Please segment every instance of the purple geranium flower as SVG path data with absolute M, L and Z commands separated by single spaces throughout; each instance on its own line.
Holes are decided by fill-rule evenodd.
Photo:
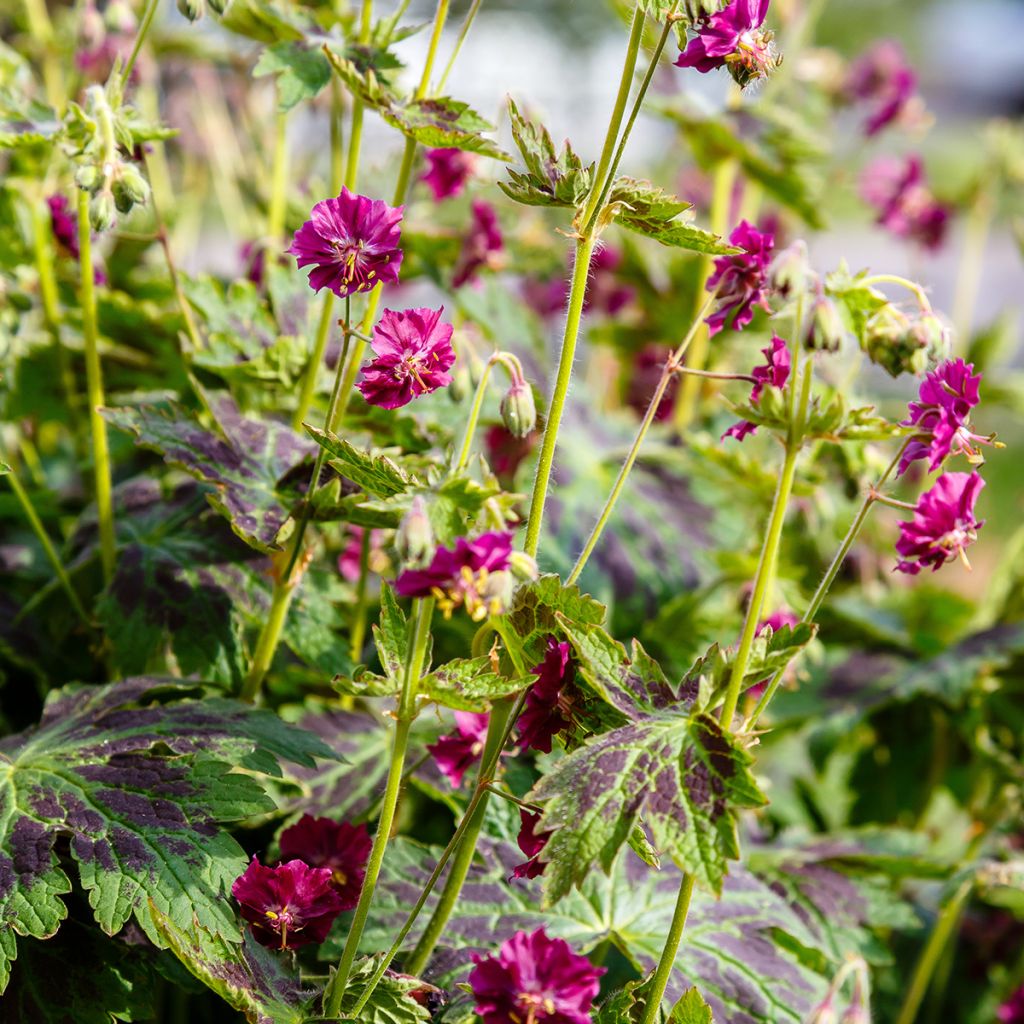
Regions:
M 884 39 L 875 44 L 851 65 L 846 84 L 846 92 L 855 99 L 874 102 L 876 105 L 865 124 L 865 134 L 871 138 L 890 124 L 905 117 L 916 97 L 916 75 L 908 63 L 903 49 L 896 40 Z
M 512 878 L 533 878 L 542 874 L 547 863 L 539 859 L 550 837 L 547 833 L 537 834 L 536 827 L 542 817 L 541 813 L 533 813 L 521 808 L 521 828 L 517 838 L 517 843 L 521 851 L 529 859 L 513 868 Z
M 48 197 L 47 202 L 51 220 L 51 227 L 54 237 L 60 248 L 77 261 L 80 257 L 77 213 L 64 195 L 55 194 Z M 95 265 L 93 275 L 95 284 L 102 285 L 107 283 L 107 276 L 101 267 Z
M 527 747 L 550 754 L 553 736 L 572 725 L 571 709 L 575 668 L 569 644 L 549 635 L 544 660 L 532 668 L 536 680 L 526 693 L 525 708 L 518 721 L 519 739 Z
M 707 290 L 716 293 L 717 308 L 707 319 L 709 334 L 713 336 L 725 327 L 729 320 L 732 330 L 741 330 L 751 322 L 755 304 L 768 311 L 768 304 L 763 294 L 775 239 L 771 232 L 761 232 L 744 219 L 732 232 L 729 239 L 731 244 L 742 248 L 744 252 L 734 255 L 717 257 L 714 262 L 714 272 L 707 282 Z
M 697 35 L 689 41 L 677 59 L 676 66 L 695 69 L 702 73 L 706 73 L 726 66 L 742 86 L 753 79 L 766 76 L 778 63 L 772 51 L 770 32 L 759 31 L 767 15 L 770 0 L 732 0 L 723 9 L 701 20 L 696 27 Z
M 342 909 L 342 899 L 332 884 L 332 871 L 328 868 L 312 868 L 301 860 L 291 860 L 272 868 L 262 865 L 255 856 L 246 870 L 232 885 L 232 894 L 240 905 L 242 917 L 251 924 L 254 936 L 260 943 L 271 948 L 290 949 L 313 943 L 320 943 L 325 939 L 334 920 Z
M 494 207 L 485 201 L 474 200 L 471 207 L 472 219 L 470 229 L 463 243 L 463 249 L 455 270 L 452 283 L 454 287 L 458 287 L 473 279 L 481 268 L 493 263 L 493 255 L 503 249 L 503 237 Z
M 782 389 L 787 382 L 790 374 L 791 364 L 789 351 L 785 341 L 774 335 L 768 347 L 761 350 L 765 357 L 766 363 L 753 369 L 751 374 L 755 381 L 750 394 L 750 401 L 754 404 L 758 403 L 766 385 Z M 743 442 L 745 437 L 756 432 L 756 425 L 748 421 L 739 421 L 722 434 L 722 440 L 728 436 Z
M 439 148 L 426 151 L 425 155 L 429 168 L 420 178 L 431 190 L 437 201 L 460 194 L 472 174 L 476 160 L 473 154 L 454 148 Z
M 507 532 L 488 532 L 470 541 L 464 537 L 458 538 L 454 549 L 439 547 L 426 569 L 406 569 L 395 580 L 395 592 L 401 596 L 410 597 L 434 596 L 447 617 L 457 607 L 463 604 L 473 619 L 479 621 L 492 614 L 501 614 L 507 601 L 510 579 L 508 571 L 512 547 L 512 534 Z
M 599 312 L 612 316 L 632 302 L 635 297 L 635 290 L 618 279 L 617 272 L 622 262 L 622 253 L 610 246 L 602 246 L 593 255 L 582 308 L 586 313 Z M 539 279 L 529 279 L 524 282 L 522 290 L 525 301 L 540 317 L 549 318 L 564 312 L 569 296 L 568 276 L 563 274 L 547 280 Z
M 993 438 L 980 436 L 970 431 L 967 424 L 970 412 L 979 402 L 979 385 L 982 375 L 973 373 L 973 366 L 959 358 L 942 363 L 927 375 L 919 389 L 919 401 L 908 403 L 910 415 L 902 425 L 916 428 L 917 434 L 909 443 L 901 459 L 897 475 L 903 474 L 915 460 L 928 459 L 930 472 L 936 470 L 950 454 L 964 454 L 973 459 L 980 458 L 973 443 L 992 443 Z
M 282 858 L 288 861 L 300 860 L 312 868 L 328 868 L 331 872 L 331 883 L 341 899 L 341 910 L 349 910 L 357 905 L 372 844 L 366 825 L 355 825 L 326 818 L 320 818 L 305 814 L 298 822 L 282 832 L 279 843 Z
M 484 435 L 484 448 L 488 464 L 498 478 L 511 483 L 520 465 L 536 445 L 537 435 L 536 430 L 524 438 L 517 437 L 500 424 L 490 426 Z
M 947 561 L 958 557 L 969 567 L 964 550 L 976 537 L 976 532 L 984 523 L 975 519 L 974 506 L 984 482 L 977 472 L 969 473 L 946 473 L 940 476 L 932 488 L 919 497 L 912 521 L 900 523 L 901 536 L 896 544 L 897 552 L 904 558 L 896 565 L 896 570 L 913 575 L 930 566 L 934 572 Z
M 584 957 L 574 953 L 564 940 L 550 938 L 542 927 L 533 933 L 519 932 L 502 944 L 496 956 L 474 956 L 475 966 L 468 979 L 476 1002 L 475 1008 L 485 1024 L 508 1024 L 515 1021 L 532 1024 L 590 1024 L 592 1003 L 598 992 L 602 968 L 596 968 Z
M 346 297 L 356 292 L 370 290 L 379 283 L 397 282 L 403 255 L 399 246 L 400 228 L 404 207 L 392 208 L 382 201 L 354 194 L 343 187 L 338 197 L 320 201 L 313 207 L 310 219 L 296 232 L 292 246 L 287 251 L 297 257 L 299 267 L 314 265 L 308 280 L 315 292 L 327 287 L 339 297 Z
M 375 327 L 371 345 L 376 357 L 362 367 L 363 379 L 357 386 L 368 403 L 388 409 L 400 408 L 414 399 L 449 384 L 452 378 L 448 371 L 455 361 L 455 353 L 451 344 L 453 325 L 439 322 L 443 311 L 442 307 L 434 311 L 425 307 L 398 312 L 386 309 Z
M 915 241 L 930 250 L 937 249 L 943 242 L 949 218 L 949 208 L 937 201 L 925 182 L 922 162 L 918 156 L 911 156 L 904 162 L 883 157 L 866 167 L 861 185 L 862 197 L 878 211 L 877 222 L 899 237 Z
M 488 713 L 480 713 L 455 711 L 456 732 L 441 736 L 436 743 L 428 745 L 427 749 L 433 755 L 438 767 L 454 787 L 458 788 L 461 784 L 465 772 L 480 759 L 483 751 L 490 717 Z
M 1024 985 L 1022 985 L 1003 1003 L 999 1007 L 997 1011 L 997 1020 L 1002 1024 L 1024 1024 Z

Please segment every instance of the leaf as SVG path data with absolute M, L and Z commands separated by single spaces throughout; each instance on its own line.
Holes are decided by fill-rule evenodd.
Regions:
M 12 149 L 56 141 L 62 127 L 61 122 L 52 108 L 29 96 L 27 90 L 5 85 L 0 90 L 0 149 Z
M 382 110 L 382 118 L 406 136 L 427 147 L 460 149 L 500 160 L 507 160 L 511 157 L 496 142 L 481 133 L 495 130 L 494 126 L 480 116 L 465 103 L 447 97 L 414 99 Z
M 418 1024 L 432 1019 L 430 1011 L 413 997 L 410 993 L 426 990 L 438 991 L 417 978 L 399 975 L 389 972 L 383 975 L 366 1005 L 361 1010 L 358 1018 L 351 1015 L 350 1008 L 354 1008 L 379 964 L 379 957 L 368 957 L 355 963 L 342 1002 L 341 1019 L 347 1021 L 357 1021 L 361 1024 Z
M 282 112 L 288 111 L 303 101 L 315 98 L 329 82 L 331 73 L 330 65 L 318 48 L 311 48 L 307 43 L 296 41 L 277 42 L 263 50 L 252 73 L 255 78 L 273 74 L 277 75 L 278 109 Z
M 503 639 L 514 644 L 526 669 L 543 659 L 546 638 L 561 628 L 560 614 L 562 619 L 583 624 L 598 624 L 604 621 L 607 608 L 591 596 L 583 594 L 577 585 L 564 586 L 556 574 L 543 574 L 535 581 L 524 584 L 517 589 L 506 617 L 511 633 L 503 631 Z
M 385 674 L 392 681 L 400 684 L 409 653 L 409 637 L 407 620 L 390 586 L 384 582 L 381 587 L 381 609 L 379 623 L 373 627 L 374 642 Z
M 357 449 L 347 441 L 330 432 L 305 424 L 307 432 L 330 455 L 329 464 L 343 476 L 351 480 L 369 493 L 379 497 L 391 497 L 404 492 L 409 488 L 411 481 L 407 474 L 387 456 L 375 456 Z
M 690 988 L 682 995 L 672 1009 L 667 1024 L 712 1024 L 713 1018 L 711 1009 L 696 988 Z
M 276 714 L 222 698 L 164 700 L 190 697 L 198 685 L 179 680 L 139 677 L 104 686 L 68 687 L 50 694 L 39 727 L 0 742 L 0 925 L 21 935 L 49 938 L 68 912 L 60 896 L 71 891 L 71 883 L 57 856 L 56 843 L 67 842 L 100 928 L 113 935 L 132 917 L 157 942 L 151 907 L 185 930 L 196 924 L 235 942 L 238 938 L 237 922 L 223 895 L 244 867 L 246 857 L 233 838 L 215 826 L 273 808 L 259 781 L 231 770 L 236 766 L 261 774 L 279 774 L 279 758 L 314 767 L 314 756 L 333 757 L 331 750 L 313 737 L 282 722 Z
M 419 697 L 452 709 L 478 712 L 487 710 L 492 700 L 509 696 L 523 689 L 529 680 L 509 678 L 493 671 L 490 656 L 486 656 L 470 659 L 456 659 L 436 668 L 421 680 L 419 688 Z
M 191 412 L 174 402 L 102 410 L 108 423 L 135 436 L 137 445 L 158 451 L 169 464 L 178 466 L 196 478 L 214 485 L 207 497 L 213 507 L 228 519 L 233 529 L 247 544 L 261 551 L 280 550 L 290 512 L 278 487 L 280 480 L 310 455 L 309 445 L 285 425 L 272 420 L 257 421 L 242 416 L 231 399 L 223 396 L 213 401 L 223 437 L 206 429 Z
M 233 0 L 219 18 L 220 24 L 231 32 L 269 44 L 274 44 L 282 41 L 299 40 L 311 26 L 300 10 L 289 5 L 281 5 L 269 0 Z

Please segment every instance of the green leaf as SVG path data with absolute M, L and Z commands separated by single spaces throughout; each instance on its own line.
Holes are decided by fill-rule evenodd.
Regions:
M 369 957 L 356 962 L 344 995 L 341 1012 L 341 1019 L 347 1021 L 357 1021 L 361 1024 L 418 1024 L 432 1020 L 430 1011 L 413 997 L 412 992 L 440 991 L 417 978 L 388 973 L 383 976 L 357 1018 L 351 1015 L 351 1010 L 357 1004 L 379 963 L 380 957 Z
M 231 0 L 224 13 L 219 18 L 220 24 L 233 33 L 268 44 L 301 39 L 310 27 L 309 20 L 301 15 L 301 9 L 267 0 Z
M 263 50 L 253 72 L 254 77 L 276 74 L 278 78 L 278 109 L 284 113 L 303 101 L 315 98 L 329 82 L 331 73 L 330 65 L 320 50 L 298 41 L 287 41 L 274 44 Z
M 526 669 L 543 658 L 546 638 L 562 629 L 561 619 L 583 624 L 601 624 L 607 613 L 605 606 L 592 597 L 582 593 L 577 585 L 564 586 L 556 574 L 543 574 L 535 581 L 523 584 L 515 593 L 506 619 L 509 629 L 502 632 L 504 640 L 514 643 Z
M 369 493 L 379 497 L 391 497 L 405 492 L 412 482 L 409 476 L 389 457 L 382 455 L 375 456 L 359 450 L 347 441 L 330 432 L 305 424 L 307 432 L 330 455 L 329 464 L 341 475 L 351 480 Z
M 20 88 L 0 87 L 0 148 L 11 149 L 53 142 L 61 131 L 62 125 L 52 108 L 30 97 Z
M 511 158 L 496 142 L 481 133 L 495 130 L 494 126 L 474 112 L 467 104 L 447 97 L 414 99 L 402 104 L 395 104 L 381 111 L 383 119 L 410 138 L 427 147 L 438 148 L 453 148 L 476 153 L 499 160 L 507 160 Z
M 713 1019 L 711 1009 L 696 988 L 691 988 L 684 993 L 672 1008 L 667 1024 L 712 1024 Z
M 386 676 L 393 682 L 401 683 L 404 670 L 409 654 L 409 635 L 406 617 L 397 600 L 391 587 L 385 583 L 381 585 L 381 607 L 379 623 L 372 628 L 376 649 Z
M 419 697 L 452 709 L 478 712 L 487 710 L 492 700 L 509 696 L 523 689 L 528 680 L 509 678 L 493 671 L 490 656 L 486 656 L 470 659 L 455 659 L 435 669 L 421 680 L 419 688 Z

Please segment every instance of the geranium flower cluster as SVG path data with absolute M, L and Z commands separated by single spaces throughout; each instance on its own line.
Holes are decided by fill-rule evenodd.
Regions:
M 894 123 L 910 123 L 921 119 L 922 103 L 917 93 L 917 76 L 908 62 L 902 46 L 894 40 L 885 39 L 878 42 L 850 65 L 845 90 L 850 99 L 868 104 L 872 107 L 864 126 L 865 135 L 872 137 Z
M 777 67 L 779 62 L 772 45 L 773 35 L 762 28 L 768 12 L 770 0 L 731 0 L 724 8 L 701 20 L 696 26 L 696 36 L 688 41 L 675 63 L 678 67 L 693 68 L 703 74 L 724 66 L 741 86 L 766 76 Z
M 937 200 L 926 182 L 921 158 L 913 154 L 903 161 L 881 157 L 866 168 L 861 185 L 861 195 L 877 212 L 877 222 L 898 237 L 913 241 L 930 251 L 939 248 L 944 240 L 950 215 L 949 208 Z

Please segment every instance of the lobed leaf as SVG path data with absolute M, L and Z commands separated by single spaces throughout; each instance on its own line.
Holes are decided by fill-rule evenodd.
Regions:
M 330 456 L 329 463 L 340 474 L 349 479 L 369 493 L 382 498 L 391 497 L 405 492 L 412 482 L 409 476 L 389 457 L 382 455 L 375 456 L 361 451 L 345 440 L 330 432 L 305 424 L 307 432 Z

